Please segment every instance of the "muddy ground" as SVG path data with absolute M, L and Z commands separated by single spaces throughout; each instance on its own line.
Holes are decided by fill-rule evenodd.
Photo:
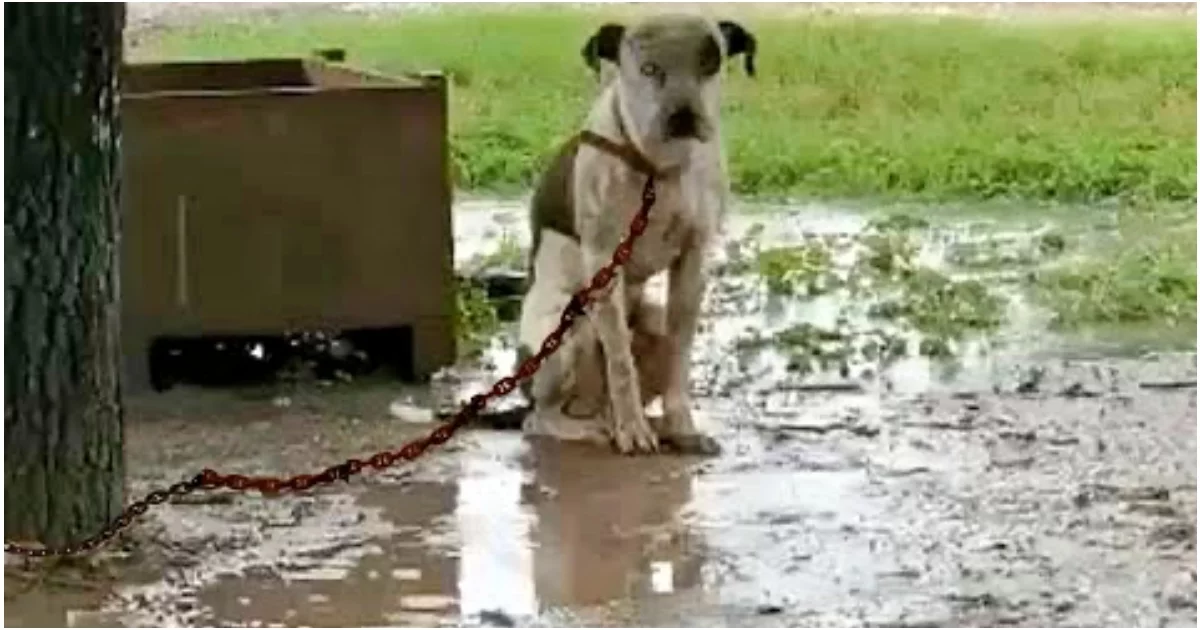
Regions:
M 319 625 L 550 625 L 1187 626 L 1196 625 L 1196 405 L 1194 348 L 1128 336 L 1064 335 L 1048 329 L 1048 313 L 1016 289 L 1026 272 L 1102 244 L 1106 213 L 1095 209 L 1088 224 L 1014 211 L 947 220 L 883 222 L 913 240 L 909 256 L 888 259 L 980 283 L 1001 297 L 1002 322 L 975 330 L 919 330 L 866 305 L 884 299 L 883 284 L 853 298 L 828 283 L 853 279 L 880 218 L 868 212 L 826 207 L 745 208 L 733 222 L 710 297 L 693 380 L 702 424 L 721 442 L 722 456 L 619 458 L 593 447 L 533 442 L 515 432 L 473 427 L 417 463 L 302 496 L 274 498 L 217 494 L 155 510 L 104 561 L 47 572 L 8 561 L 4 618 L 7 625 Z M 415 413 L 504 371 L 512 361 L 509 330 L 501 330 L 476 367 L 443 374 L 431 388 L 404 387 L 380 376 L 334 384 L 306 382 L 227 390 L 182 387 L 130 401 L 127 437 L 130 489 L 135 495 L 214 466 L 224 472 L 297 473 L 391 447 L 432 428 Z M 460 268 L 513 264 L 524 243 L 521 203 L 460 202 L 456 243 Z M 826 251 L 797 277 L 756 266 L 763 251 Z M 1068 235 L 1062 247 L 1036 261 L 1018 254 L 1058 233 Z M 903 341 L 893 354 L 863 350 L 878 339 Z

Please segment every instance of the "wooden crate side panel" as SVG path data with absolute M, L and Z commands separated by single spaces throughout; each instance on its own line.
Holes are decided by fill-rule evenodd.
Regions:
M 344 90 L 313 93 L 128 99 L 126 113 L 126 233 L 123 278 L 127 298 L 126 326 L 135 340 L 161 334 L 228 334 L 280 332 L 288 328 L 413 326 L 418 332 L 418 364 L 428 367 L 451 361 L 452 257 L 445 93 L 441 84 L 425 88 Z

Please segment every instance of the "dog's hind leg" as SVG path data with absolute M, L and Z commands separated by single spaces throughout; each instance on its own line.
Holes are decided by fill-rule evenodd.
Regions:
M 524 431 L 529 435 L 541 435 L 563 440 L 580 440 L 607 444 L 609 437 L 603 432 L 607 422 L 603 420 L 607 406 L 603 376 L 603 361 L 593 326 L 585 319 L 580 319 L 564 336 L 558 350 L 545 358 L 537 372 L 522 385 L 522 390 L 534 407 L 524 423 Z M 530 356 L 546 337 L 557 328 L 562 310 L 570 300 L 570 295 L 536 283 L 523 303 L 520 330 L 521 360 Z
M 572 339 L 569 333 L 556 352 L 548 356 L 533 375 L 522 384 L 522 391 L 529 400 L 539 407 L 561 403 L 571 377 L 570 362 L 563 358 L 571 351 Z M 555 314 L 554 304 L 550 297 L 542 294 L 536 288 L 526 296 L 523 304 L 519 333 L 520 341 L 519 360 L 523 361 L 540 349 L 542 341 L 555 329 L 558 319 Z
M 570 379 L 566 386 L 565 401 L 561 410 L 570 417 L 579 418 L 598 418 L 606 413 L 607 401 L 603 351 L 591 322 L 581 321 L 574 332 L 569 348 L 564 349 L 564 362 L 569 362 Z

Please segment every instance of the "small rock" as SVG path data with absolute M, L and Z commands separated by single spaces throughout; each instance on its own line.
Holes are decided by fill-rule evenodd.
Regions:
M 341 339 L 335 339 L 330 344 L 328 351 L 333 358 L 339 360 L 343 360 L 349 357 L 354 353 L 355 349 L 351 343 Z
M 1135 512 L 1155 517 L 1170 518 L 1174 517 L 1178 514 L 1174 507 L 1169 504 L 1145 502 L 1134 502 L 1127 505 L 1126 510 L 1129 512 Z
M 86 610 L 67 610 L 65 615 L 67 627 L 81 627 L 85 628 L 106 627 L 114 627 L 117 625 L 115 615 L 107 612 Z
M 1167 545 L 1180 544 L 1184 544 L 1189 548 L 1193 548 L 1196 538 L 1196 529 L 1194 524 L 1185 522 L 1175 522 L 1160 526 L 1151 532 L 1149 536 L 1150 541 L 1154 544 L 1163 544 Z
M 1167 605 L 1172 611 L 1189 610 L 1195 610 L 1197 606 L 1195 598 L 1189 596 L 1176 594 L 1168 597 L 1166 601 Z
M 399 581 L 416 581 L 420 579 L 422 574 L 421 570 L 418 568 L 397 568 L 392 570 L 391 575 L 392 578 Z
M 406 610 L 425 611 L 439 611 L 451 608 L 455 603 L 455 598 L 450 596 L 435 594 L 416 594 L 401 596 L 400 601 L 401 608 Z
M 773 615 L 780 614 L 784 611 L 783 607 L 775 604 L 765 604 L 757 606 L 756 613 L 760 615 Z
M 1038 368 L 1032 368 L 1021 377 L 1016 388 L 1016 393 L 1025 395 L 1038 393 L 1040 389 L 1042 380 L 1045 376 L 1045 370 Z
M 446 621 L 440 612 L 436 613 L 430 613 L 411 611 L 407 611 L 400 613 L 384 613 L 383 617 L 386 622 L 394 626 L 411 627 L 425 627 L 430 628 L 445 627 Z
M 392 417 L 405 422 L 416 423 L 430 423 L 434 421 L 435 415 L 431 409 L 420 407 L 398 400 L 389 405 L 389 412 Z
M 478 613 L 480 624 L 490 627 L 516 627 L 516 621 L 508 614 L 501 610 L 483 610 Z
M 994 459 L 990 462 L 990 466 L 994 468 L 1029 468 L 1034 464 L 1035 460 L 1033 457 L 1021 457 L 1023 458 L 1000 459 Z
M 1068 600 L 1064 600 L 1054 604 L 1053 611 L 1058 614 L 1063 614 L 1071 611 L 1075 609 L 1076 605 L 1073 601 Z
M 1100 393 L 1086 388 L 1082 382 L 1075 382 L 1060 392 L 1061 396 L 1069 398 L 1091 398 L 1098 397 Z
M 1001 438 L 1011 440 L 1025 442 L 1034 442 L 1037 438 L 1036 430 L 1022 431 L 1002 431 L 998 434 Z

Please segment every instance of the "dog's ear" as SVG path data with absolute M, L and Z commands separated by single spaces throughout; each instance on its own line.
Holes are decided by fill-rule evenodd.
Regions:
M 618 64 L 620 44 L 626 28 L 622 25 L 611 23 L 606 23 L 597 30 L 587 41 L 581 51 L 585 63 L 595 72 L 600 72 L 600 60 L 605 60 Z
M 718 26 L 725 40 L 727 56 L 732 57 L 739 54 L 744 54 L 744 65 L 747 75 L 754 77 L 755 73 L 756 40 L 753 35 L 738 23 L 726 20 L 718 21 Z

